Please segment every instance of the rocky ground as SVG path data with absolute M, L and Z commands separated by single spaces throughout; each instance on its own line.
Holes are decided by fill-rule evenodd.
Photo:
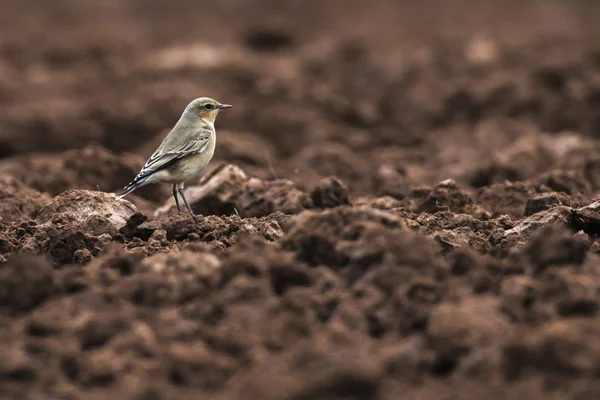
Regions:
M 0 399 L 262 399 L 266 400 L 519 399 L 600 399 L 600 242 L 600 202 L 600 84 L 599 5 L 587 1 L 551 2 L 440 0 L 424 6 L 413 0 L 329 1 L 304 0 L 140 1 L 27 0 L 0 5 Z M 148 186 L 118 202 L 114 196 L 138 171 L 190 100 L 203 94 L 235 106 L 219 116 L 217 154 L 205 176 L 186 191 L 200 219 L 176 213 L 168 186 Z

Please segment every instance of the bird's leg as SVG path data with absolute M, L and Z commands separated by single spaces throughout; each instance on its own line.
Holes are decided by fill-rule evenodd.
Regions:
M 180 206 L 177 195 L 177 187 L 174 183 L 172 190 L 173 196 L 174 197 L 178 212 L 179 213 L 181 212 L 180 207 Z
M 197 220 L 197 216 L 194 214 L 185 197 L 182 187 L 178 187 L 178 191 L 181 197 L 182 198 L 187 209 L 190 214 L 194 219 L 195 220 Z

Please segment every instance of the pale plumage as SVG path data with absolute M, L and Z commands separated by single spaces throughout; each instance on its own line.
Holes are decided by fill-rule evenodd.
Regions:
M 231 105 L 223 104 L 209 98 L 200 98 L 193 101 L 188 105 L 177 123 L 158 148 L 150 157 L 135 178 L 125 187 L 123 193 L 117 198 L 120 199 L 138 188 L 151 183 L 168 183 L 173 184 L 173 194 L 179 212 L 180 208 L 177 193 L 181 196 L 189 212 L 194 218 L 196 217 L 188 204 L 183 192 L 183 188 L 185 183 L 197 177 L 212 158 L 216 142 L 216 135 L 214 124 L 216 116 L 222 109 L 231 108 Z

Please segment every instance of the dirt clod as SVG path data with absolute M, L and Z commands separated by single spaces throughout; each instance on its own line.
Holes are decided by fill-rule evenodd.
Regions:
M 308 195 L 296 187 L 292 181 L 286 180 L 263 181 L 256 179 L 251 179 L 243 185 L 241 193 L 236 201 L 236 209 L 241 217 L 264 217 L 276 211 L 280 211 L 286 214 L 296 214 L 307 208 L 311 207 L 312 203 Z
M 3 265 L 0 271 L 0 306 L 12 311 L 26 311 L 35 307 L 45 300 L 59 291 L 60 284 L 57 280 L 56 273 L 48 261 L 43 256 L 20 255 L 16 255 L 11 257 L 9 261 Z
M 107 219 L 114 229 L 119 229 L 125 225 L 127 221 L 136 211 L 135 206 L 125 200 L 117 200 L 114 196 L 102 192 L 98 192 L 75 190 L 71 190 L 57 196 L 47 205 L 41 209 L 36 220 L 42 224 L 50 222 L 56 214 L 60 214 L 68 221 L 76 223 L 94 224 L 91 219 L 94 217 L 102 217 Z
M 337 206 L 350 204 L 348 188 L 345 184 L 335 177 L 321 179 L 310 195 L 314 206 L 322 208 L 332 208 Z

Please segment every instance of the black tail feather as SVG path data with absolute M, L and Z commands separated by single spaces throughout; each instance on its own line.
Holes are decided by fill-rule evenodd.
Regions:
M 118 200 L 123 198 L 138 188 L 142 186 L 144 182 L 149 178 L 145 177 L 140 180 L 136 179 L 135 179 L 123 188 L 123 193 L 118 196 L 117 199 Z

